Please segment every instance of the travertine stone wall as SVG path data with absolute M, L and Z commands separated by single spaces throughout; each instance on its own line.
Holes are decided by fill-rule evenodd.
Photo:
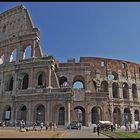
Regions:
M 140 111 L 139 107 L 140 99 L 140 65 L 128 61 L 94 57 L 81 57 L 80 61 L 76 62 L 75 59 L 62 63 L 58 61 L 52 56 L 44 57 L 40 45 L 40 32 L 38 28 L 34 27 L 32 20 L 28 11 L 23 5 L 20 5 L 0 14 L 0 121 L 7 121 L 7 124 L 11 123 L 17 126 L 21 120 L 25 120 L 27 125 L 31 124 L 35 121 L 39 123 L 42 121 L 45 123 L 52 121 L 62 125 L 67 125 L 73 120 L 79 120 L 83 125 L 90 126 L 94 123 L 97 123 L 101 120 L 108 120 L 115 124 L 123 125 L 130 122 L 134 127 L 134 122 L 140 119 L 139 113 Z M 24 58 L 25 54 L 25 50 L 30 46 L 31 48 L 31 55 L 29 59 Z M 11 61 L 11 55 L 14 50 L 16 50 L 16 57 L 15 61 Z M 80 82 L 81 86 L 80 88 L 74 87 L 76 82 Z M 6 114 L 9 110 L 11 115 L 7 118 Z M 77 109 L 81 111 L 80 116 L 76 113 Z

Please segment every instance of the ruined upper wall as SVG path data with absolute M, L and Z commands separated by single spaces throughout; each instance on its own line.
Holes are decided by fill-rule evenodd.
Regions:
M 102 71 L 105 70 L 111 69 L 113 71 L 119 72 L 117 71 L 120 70 L 122 71 L 124 75 L 126 75 L 128 71 L 132 74 L 136 74 L 140 75 L 140 64 L 138 64 L 131 62 L 123 60 L 111 59 L 107 58 L 93 57 L 80 57 L 80 63 L 84 63 L 87 62 L 94 66 L 97 69 L 101 69 Z M 102 66 L 102 63 L 104 63 L 104 66 Z
M 13 62 L 13 61 L 19 62 L 27 58 L 26 55 L 27 55 L 26 50 L 28 48 L 30 49 L 29 56 L 29 58 L 39 58 L 43 56 L 43 54 L 40 45 L 40 33 L 38 29 L 39 28 L 35 28 L 32 22 L 31 18 L 27 9 L 22 5 L 15 7 L 0 14 L 0 64 L 8 64 L 9 62 Z M 13 59 L 13 57 L 15 57 L 14 61 Z
M 34 32 L 38 32 L 38 30 L 36 31 L 32 30 L 34 29 L 34 26 L 31 19 L 29 14 L 26 8 L 22 5 L 15 7 L 0 14 L 0 42 L 4 40 L 11 39 L 16 38 L 14 37 L 19 37 L 24 35 L 29 34 L 33 31 Z M 2 46 L 1 44 L 0 47 Z

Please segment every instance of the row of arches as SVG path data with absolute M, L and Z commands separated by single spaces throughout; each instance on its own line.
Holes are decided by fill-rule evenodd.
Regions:
M 29 78 L 30 78 L 28 74 L 26 73 L 21 73 L 20 76 L 19 82 L 18 80 L 19 84 L 19 87 L 17 88 L 22 89 L 27 89 L 29 86 Z M 38 72 L 37 75 L 37 87 L 46 87 L 45 73 L 43 72 Z M 5 79 L 7 79 L 5 89 L 7 91 L 12 91 L 14 87 L 14 82 L 16 82 L 18 81 L 15 81 L 15 80 L 14 76 L 10 75 Z
M 23 51 L 23 55 L 22 60 L 29 59 L 31 58 L 32 54 L 32 46 L 30 45 L 26 47 Z M 15 48 L 10 55 L 10 57 L 9 62 L 13 62 L 17 60 L 17 48 Z M 4 53 L 0 55 L 0 64 L 4 64 L 5 57 Z
M 62 106 L 57 105 L 59 106 L 55 106 L 53 111 L 54 113 L 53 119 L 54 119 L 53 121 L 57 123 L 59 125 L 65 125 L 66 118 L 65 117 L 66 113 L 65 115 L 66 110 L 64 106 L 60 105 Z M 37 122 L 35 123 L 40 124 L 42 122 L 46 123 L 45 122 L 45 106 L 42 104 L 38 104 L 40 105 L 36 105 L 34 108 L 33 118 L 33 122 Z M 28 120 L 27 119 L 28 108 L 24 105 L 20 105 L 22 106 L 17 110 L 17 114 L 16 118 L 17 122 L 21 122 L 19 121 L 23 120 L 27 123 Z M 77 118 L 76 119 L 81 123 L 84 125 L 85 125 L 85 109 L 83 107 L 79 106 L 78 106 L 74 108 L 74 112 L 75 112 Z M 97 123 L 100 119 L 101 121 L 101 115 L 99 114 L 102 114 L 100 110 L 101 110 L 100 107 L 96 107 L 98 106 L 94 107 L 93 107 L 91 111 L 92 111 L 92 123 Z M 12 108 L 11 107 L 7 105 L 4 110 L 3 115 L 3 121 L 10 121 L 12 116 L 11 115 Z
M 73 80 L 72 85 L 73 88 L 84 89 L 86 88 L 86 85 L 85 81 L 83 77 L 79 75 L 78 75 L 76 76 L 75 76 Z M 61 76 L 63 77 L 59 77 L 59 83 L 60 87 L 71 86 L 69 81 L 68 80 L 65 76 Z M 107 81 L 102 81 L 101 84 L 101 91 L 106 92 L 108 92 L 108 85 Z M 97 91 L 95 90 L 97 90 L 97 85 L 98 85 L 96 81 L 92 80 L 93 81 L 89 81 L 89 83 L 87 83 L 87 84 L 91 83 L 92 83 L 93 90 Z
M 119 108 L 117 107 L 115 107 L 113 111 L 113 122 L 116 124 L 124 123 L 125 124 L 129 124 L 127 123 L 132 122 L 132 118 L 134 115 L 134 120 L 137 121 L 139 121 L 140 120 L 139 116 L 140 118 L 139 114 L 139 110 L 136 109 L 134 112 L 134 114 L 131 112 L 129 108 L 125 108 L 123 114 L 121 114 L 121 112 Z
M 113 122 L 116 124 L 123 125 L 121 124 L 126 124 L 130 122 L 132 122 L 132 116 L 134 116 L 134 120 L 137 121 L 139 121 L 139 110 L 135 109 L 134 111 L 134 115 L 133 113 L 131 113 L 130 109 L 126 107 L 122 113 L 120 109 L 121 108 L 115 107 L 113 111 Z M 65 117 L 66 113 L 65 115 L 66 110 L 64 106 L 62 105 L 60 106 L 55 106 L 53 111 L 55 115 L 54 117 L 53 115 L 53 121 L 57 123 L 59 125 L 65 125 L 66 118 Z M 36 121 L 38 125 L 39 124 L 42 122 L 46 123 L 45 122 L 45 107 L 43 104 L 39 104 L 34 107 L 33 120 L 35 123 Z M 99 106 L 94 106 L 91 110 L 91 122 L 92 124 L 96 124 L 99 123 L 100 120 L 103 120 L 103 116 L 104 116 L 102 108 Z M 86 115 L 85 110 L 82 106 L 76 106 L 74 109 L 74 111 L 76 115 L 78 121 L 84 125 L 85 125 L 85 119 Z M 17 111 L 17 115 L 16 120 L 19 121 L 24 120 L 25 122 L 29 121 L 27 119 L 28 108 L 24 105 L 22 105 Z M 11 115 L 12 108 L 11 107 L 7 105 L 3 113 L 3 120 L 6 121 L 10 121 L 12 116 Z M 109 109 L 109 111 L 111 117 L 111 112 Z M 72 114 L 71 115 L 72 117 Z
M 79 76 L 78 76 L 74 78 L 73 83 L 73 88 L 79 88 L 84 89 L 85 87 L 85 81 Z M 112 85 L 112 94 L 113 98 L 119 98 L 119 84 L 117 82 L 113 82 Z M 127 83 L 125 81 L 123 84 L 122 82 L 122 86 L 123 98 L 125 99 L 129 99 L 129 87 Z M 109 85 L 108 85 L 107 81 L 102 81 L 100 87 L 100 91 L 103 92 L 108 92 Z M 59 78 L 59 83 L 61 87 L 68 85 L 69 85 L 69 83 L 66 77 L 63 76 Z M 137 91 L 137 87 L 136 84 L 133 83 L 131 89 L 132 87 L 132 93 L 133 99 L 137 99 L 138 97 Z M 96 92 L 97 90 L 97 85 L 98 85 L 96 81 L 92 80 L 91 83 L 92 81 L 93 90 L 94 88 Z
M 119 98 L 119 87 L 118 83 L 114 82 L 112 85 L 112 90 L 113 98 Z M 130 95 L 129 91 L 129 87 L 127 83 L 123 83 L 122 86 L 123 98 L 125 99 L 129 99 L 129 93 Z M 137 99 L 138 97 L 137 91 L 137 87 L 136 84 L 132 84 L 132 88 L 131 86 L 132 90 L 132 93 L 133 99 Z
M 26 73 L 22 73 L 21 75 L 20 73 L 19 85 L 19 89 L 27 89 L 29 85 L 29 78 L 30 78 L 28 74 Z M 45 72 L 38 72 L 37 74 L 36 83 L 36 87 L 43 88 L 41 87 L 46 87 L 46 76 Z M 9 76 L 6 77 L 7 81 L 6 82 L 5 90 L 8 91 L 9 91 L 13 90 L 14 84 L 14 82 L 17 82 L 14 77 L 9 75 Z M 77 77 L 76 77 L 73 82 L 73 88 L 80 88 L 85 89 L 85 84 L 83 80 L 79 78 L 81 76 Z M 112 94 L 113 98 L 119 98 L 119 86 L 117 82 L 113 82 L 115 83 L 112 83 Z M 123 97 L 125 99 L 129 99 L 129 87 L 127 83 L 122 83 Z M 67 78 L 63 76 L 59 78 L 59 83 L 60 87 L 71 85 L 68 82 Z M 102 81 L 100 87 L 100 91 L 103 92 L 108 92 L 108 88 L 109 89 L 107 81 Z M 132 84 L 132 93 L 133 99 L 137 99 L 138 97 L 137 91 L 137 87 L 136 84 Z M 93 80 L 91 81 L 93 85 L 93 89 L 97 90 L 97 83 Z

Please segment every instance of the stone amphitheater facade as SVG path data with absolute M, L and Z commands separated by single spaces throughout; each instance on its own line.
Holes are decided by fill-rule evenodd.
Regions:
M 100 121 L 111 121 L 115 124 L 123 125 L 130 122 L 134 126 L 134 121 L 139 121 L 140 117 L 139 113 L 140 111 L 140 65 L 127 61 L 104 58 L 90 57 L 80 57 L 79 63 L 74 60 L 76 59 L 69 60 L 65 63 L 61 63 L 52 56 L 44 56 L 40 46 L 40 32 L 38 28 L 34 27 L 31 17 L 27 9 L 22 5 L 10 9 L 0 14 L 0 121 L 6 121 L 7 125 L 13 125 L 17 124 L 22 120 L 24 120 L 28 126 L 34 122 L 40 123 L 41 122 L 47 123 L 52 121 L 59 125 L 67 125 L 73 120 L 77 120 L 87 127 Z M 80 88 L 75 87 L 75 83 L 80 83 Z M 30 49 L 29 53 L 26 52 Z

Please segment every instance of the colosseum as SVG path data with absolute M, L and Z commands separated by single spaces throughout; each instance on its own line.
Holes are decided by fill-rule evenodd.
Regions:
M 17 124 L 22 120 L 24 120 L 28 126 L 34 122 L 40 123 L 54 122 L 58 125 L 67 125 L 73 120 L 77 120 L 85 126 L 90 126 L 101 121 L 110 121 L 114 124 L 123 125 L 130 122 L 133 127 L 136 120 L 139 121 L 140 103 L 140 65 L 135 63 L 122 60 L 118 60 L 105 58 L 89 57 L 80 57 L 79 63 L 74 60 L 76 59 L 69 59 L 66 63 L 61 63 L 52 56 L 43 55 L 40 45 L 40 32 L 38 28 L 34 27 L 31 17 L 27 9 L 23 5 L 19 5 L 0 14 L 0 121 L 6 121 L 6 125 Z

